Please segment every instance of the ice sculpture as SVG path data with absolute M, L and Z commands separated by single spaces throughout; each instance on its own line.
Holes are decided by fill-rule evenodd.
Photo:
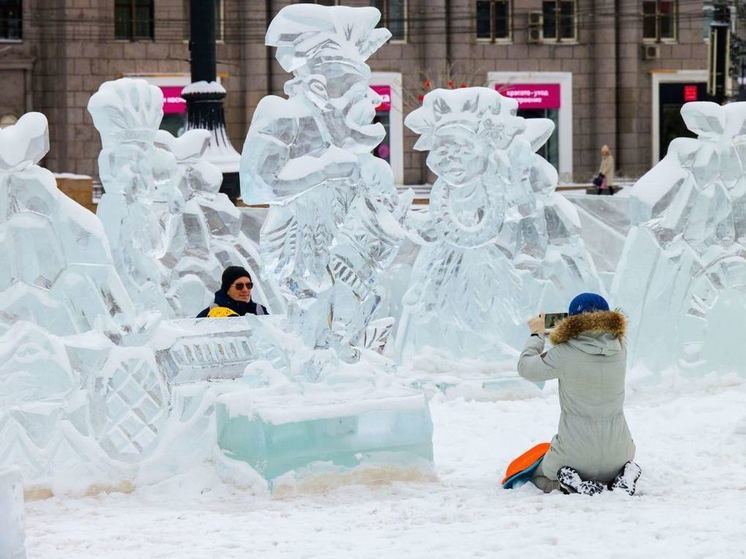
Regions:
M 171 153 L 176 158 L 177 170 L 173 179 L 180 192 L 180 205 L 170 213 L 165 237 L 168 243 L 160 260 L 171 272 L 168 295 L 171 306 L 179 316 L 194 316 L 212 301 L 213 293 L 219 289 L 222 270 L 231 265 L 238 265 L 247 269 L 255 280 L 252 296 L 256 301 L 265 302 L 271 313 L 283 312 L 284 306 L 272 287 L 260 280 L 259 256 L 257 248 L 245 231 L 246 224 L 241 212 L 226 195 L 218 192 L 223 179 L 221 171 L 205 157 L 211 136 L 210 131 L 193 129 L 176 138 L 167 131 L 159 129 L 155 138 L 155 146 Z
M 387 30 L 374 28 L 381 14 L 373 8 L 356 8 L 298 5 L 284 8 L 273 20 L 267 32 L 267 44 L 278 48 L 276 57 L 284 69 L 295 75 L 284 87 L 289 99 L 272 96 L 264 98 L 256 109 L 244 147 L 241 164 L 242 198 L 249 203 L 270 203 L 270 210 L 262 228 L 260 245 L 264 274 L 278 284 L 288 304 L 288 322 L 312 349 L 334 348 L 344 360 L 354 361 L 380 301 L 378 285 L 381 273 L 392 261 L 404 236 L 401 224 L 411 199 L 411 193 L 398 198 L 389 165 L 371 155 L 371 150 L 381 142 L 385 133 L 381 124 L 372 124 L 378 97 L 369 87 L 370 70 L 364 61 L 391 36 Z
M 525 335 L 524 318 L 537 310 L 564 309 L 570 297 L 586 288 L 599 289 L 599 281 L 579 234 L 577 211 L 563 198 L 553 192 L 557 181 L 557 171 L 535 152 L 551 134 L 554 124 L 547 119 L 526 119 L 516 116 L 517 102 L 487 88 L 475 87 L 455 90 L 436 90 L 427 94 L 422 107 L 407 116 L 406 125 L 421 135 L 414 149 L 429 150 L 427 164 L 438 177 L 432 189 L 429 211 L 425 215 L 412 213 L 407 221 L 415 240 L 421 247 L 412 271 L 409 289 L 404 298 L 403 318 L 397 334 L 398 349 L 406 354 L 429 345 L 450 352 L 453 357 L 482 357 L 497 359 L 513 354 Z
M 614 300 L 630 317 L 631 360 L 656 372 L 676 364 L 682 369 L 701 374 L 717 370 L 745 371 L 746 353 L 741 330 L 733 325 L 742 324 L 746 305 L 746 135 L 746 103 L 733 103 L 723 106 L 708 102 L 692 102 L 682 106 L 681 113 L 686 125 L 698 137 L 676 139 L 671 142 L 666 157 L 640 179 L 632 190 L 631 211 L 633 227 L 627 240 L 612 289 Z
M 432 462 L 432 422 L 424 394 L 417 394 L 406 390 L 372 393 L 366 389 L 336 395 L 332 390 L 314 397 L 294 398 L 286 394 L 258 397 L 255 391 L 246 390 L 228 393 L 218 397 L 216 403 L 216 419 L 219 426 L 218 441 L 222 449 L 232 457 L 254 465 L 259 473 L 269 480 L 275 480 L 290 471 L 303 469 L 311 460 L 347 468 L 378 461 L 380 465 L 413 466 L 418 460 L 424 463 Z
M 477 357 L 481 353 L 496 353 L 507 331 L 520 319 L 508 294 L 518 292 L 518 278 L 511 262 L 497 245 L 506 210 L 506 177 L 500 174 L 499 149 L 508 147 L 515 136 L 524 129 L 523 119 L 515 116 L 516 101 L 504 98 L 489 88 L 474 87 L 460 90 L 436 90 L 426 95 L 423 106 L 407 116 L 406 125 L 421 136 L 414 149 L 430 151 L 426 163 L 438 177 L 432 189 L 429 212 L 425 215 L 412 214 L 409 221 L 417 243 L 422 245 L 414 265 L 409 289 L 403 300 L 404 309 L 397 342 L 405 345 L 399 350 L 410 350 L 428 345 L 451 348 L 455 353 Z
M 89 101 L 88 110 L 100 134 L 103 148 L 99 157 L 99 172 L 105 192 L 98 205 L 97 214 L 103 223 L 112 248 L 115 264 L 138 311 L 157 310 L 167 317 L 172 315 L 165 293 L 169 272 L 160 260 L 166 250 L 163 214 L 181 203 L 179 192 L 167 172 L 176 168 L 173 157 L 163 151 L 157 152 L 153 143 L 162 118 L 163 96 L 160 89 L 140 79 L 124 78 L 103 83 Z M 160 172 L 157 180 L 154 171 L 154 163 Z
M 216 401 L 218 443 L 227 456 L 246 461 L 273 484 L 284 474 L 318 466 L 344 468 L 365 464 L 401 465 L 432 464 L 432 422 L 424 395 L 396 385 L 395 377 L 387 374 L 393 365 L 370 349 L 383 350 L 394 319 L 375 316 L 381 300 L 381 275 L 396 256 L 405 235 L 402 225 L 411 201 L 412 192 L 398 196 L 389 165 L 370 154 L 385 136 L 383 126 L 372 123 L 379 98 L 369 87 L 370 70 L 364 61 L 391 36 L 386 29 L 375 29 L 381 14 L 376 9 L 300 4 L 284 7 L 269 26 L 267 44 L 278 47 L 277 59 L 294 77 L 284 86 L 289 98 L 267 97 L 258 104 L 243 150 L 241 165 L 242 198 L 248 202 L 271 205 L 260 235 L 263 274 L 279 285 L 288 307 L 286 329 L 303 344 L 288 346 L 285 336 L 275 334 L 269 341 L 285 347 L 290 367 L 249 367 L 243 378 L 255 388 L 222 396 Z M 287 386 L 277 382 L 277 377 L 291 377 Z
M 630 196 L 625 196 L 626 192 L 616 196 L 592 196 L 570 192 L 563 194 L 577 209 L 581 224 L 581 232 L 584 243 L 593 260 L 595 266 L 606 287 L 609 291 L 619 263 L 630 227 L 629 212 Z
M 117 267 L 138 310 L 157 310 L 165 317 L 192 317 L 212 301 L 213 292 L 219 288 L 222 270 L 229 265 L 241 265 L 253 272 L 259 270 L 257 247 L 246 233 L 247 223 L 241 213 L 219 189 L 223 178 L 220 170 L 205 158 L 210 139 L 209 131 L 192 130 L 177 138 L 158 128 L 162 117 L 162 94 L 160 89 L 142 80 L 125 78 L 103 84 L 91 98 L 88 108 L 101 135 L 103 148 L 99 160 L 100 175 L 106 191 L 97 209 L 111 243 Z M 282 312 L 283 306 L 271 286 L 266 286 L 255 272 L 255 298 L 269 307 L 272 312 Z
M 0 557 L 4 559 L 26 559 L 25 545 L 24 514 L 23 508 L 24 504 L 23 489 L 20 471 L 16 468 L 10 469 L 0 469 Z
M 0 307 L 0 466 L 19 465 L 28 483 L 50 486 L 58 476 L 71 473 L 93 483 L 111 473 L 111 462 L 103 448 L 118 456 L 129 444 L 139 444 L 143 437 L 133 432 L 118 435 L 116 442 L 106 446 L 103 422 L 96 421 L 97 411 L 109 416 L 130 412 L 145 422 L 149 416 L 134 402 L 122 412 L 123 404 L 96 406 L 98 395 L 105 397 L 119 390 L 104 377 L 117 352 L 120 374 L 131 389 L 130 359 L 146 350 L 126 346 L 113 351 L 116 344 L 135 345 L 147 340 L 157 322 L 151 315 L 138 315 L 116 270 L 104 231 L 97 218 L 58 191 L 52 173 L 36 165 L 49 148 L 46 117 L 36 112 L 24 115 L 15 126 L 0 131 L 0 253 L 5 257 L 0 278 L 3 297 Z M 154 366 L 138 368 L 149 379 L 156 373 Z
M 114 268 L 108 242 L 100 223 L 86 210 L 58 191 L 53 174 L 37 165 L 49 149 L 47 118 L 39 113 L 26 113 L 13 125 L 0 131 L 0 247 L 0 334 L 7 332 L 18 321 L 30 321 L 55 334 L 63 335 L 84 332 L 94 327 L 116 333 L 134 312 L 134 307 Z

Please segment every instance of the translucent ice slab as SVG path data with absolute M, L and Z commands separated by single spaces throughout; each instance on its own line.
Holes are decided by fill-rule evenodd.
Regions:
M 314 464 L 323 463 L 350 468 L 363 464 L 376 463 L 380 457 L 389 465 L 430 465 L 433 459 L 432 438 L 433 427 L 427 402 L 423 394 L 396 389 L 387 392 L 365 393 L 361 391 L 303 395 L 262 397 L 247 389 L 220 396 L 216 402 L 216 415 L 219 446 L 228 457 L 247 462 L 272 484 L 278 477 L 292 470 L 309 470 Z
M 745 373 L 746 351 L 741 326 L 746 308 L 746 171 L 745 162 L 746 103 L 730 103 L 721 107 L 711 102 L 691 102 L 681 108 L 682 119 L 697 138 L 678 138 L 672 141 L 665 158 L 636 182 L 630 197 L 630 216 L 632 224 L 612 287 L 613 301 L 629 315 L 629 363 L 645 367 L 654 375 L 672 366 L 697 376 L 717 371 Z
M 604 196 L 567 193 L 566 198 L 576 207 L 582 226 L 580 231 L 586 248 L 590 254 L 598 272 L 605 282 L 605 287 L 609 289 L 623 251 L 626 238 L 631 226 L 629 213 L 630 197 L 621 195 L 611 196 Z
M 24 516 L 23 509 L 24 503 L 21 473 L 18 468 L 0 469 L 0 559 L 26 559 L 25 549 Z

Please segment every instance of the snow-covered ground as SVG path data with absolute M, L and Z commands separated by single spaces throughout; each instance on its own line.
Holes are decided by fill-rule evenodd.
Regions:
M 627 399 L 627 417 L 638 448 L 637 458 L 644 471 L 635 497 L 607 493 L 596 497 L 545 495 L 529 485 L 510 492 L 497 486 L 506 465 L 516 454 L 554 434 L 559 411 L 555 387 L 547 387 L 548 394 L 539 398 L 493 402 L 434 399 L 431 404 L 435 427 L 435 458 L 438 481 L 340 487 L 327 493 L 282 499 L 272 498 L 218 482 L 209 468 L 197 468 L 193 473 L 129 494 L 112 494 L 86 498 L 59 498 L 30 502 L 26 506 L 27 549 L 29 558 L 136 558 L 399 557 L 618 557 L 725 558 L 746 557 L 746 379 L 721 377 L 697 382 L 668 382 L 652 387 L 632 380 Z

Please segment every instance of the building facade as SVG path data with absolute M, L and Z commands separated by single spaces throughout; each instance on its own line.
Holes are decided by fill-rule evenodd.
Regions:
M 712 13 L 708 2 L 678 0 L 338 0 L 339 4 L 354 6 L 375 5 L 383 12 L 383 24 L 393 32 L 392 40 L 370 59 L 374 87 L 382 97 L 377 116 L 389 133 L 376 154 L 390 161 L 399 184 L 424 184 L 431 179 L 424 164 L 426 154 L 412 151 L 416 137 L 404 129 L 403 117 L 418 106 L 424 93 L 436 87 L 490 86 L 518 99 L 521 115 L 551 118 L 558 127 L 542 152 L 558 169 L 562 180 L 587 182 L 597 170 L 601 145 L 611 146 L 621 176 L 638 177 L 661 159 L 671 138 L 687 133 L 677 111 L 685 101 L 705 99 L 708 18 Z M 189 81 L 188 0 L 3 0 L 0 4 L 0 122 L 9 122 L 30 110 L 45 112 L 50 122 L 51 150 L 45 165 L 54 171 L 96 175 L 100 142 L 86 109 L 88 100 L 102 82 L 124 76 L 141 76 L 164 90 L 164 127 L 177 133 L 184 123 L 185 105 L 179 93 Z M 281 93 L 288 77 L 274 60 L 274 50 L 264 46 L 264 35 L 271 18 L 291 0 L 217 0 L 218 74 L 226 92 L 226 125 L 234 146 L 240 151 L 255 108 L 262 96 Z M 319 4 L 332 5 L 335 0 L 317 0 Z

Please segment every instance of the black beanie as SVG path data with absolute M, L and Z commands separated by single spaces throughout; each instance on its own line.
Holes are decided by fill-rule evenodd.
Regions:
M 238 278 L 247 277 L 251 280 L 251 276 L 247 270 L 239 266 L 230 266 L 225 269 L 222 275 L 221 291 L 226 293 L 231 286 Z

